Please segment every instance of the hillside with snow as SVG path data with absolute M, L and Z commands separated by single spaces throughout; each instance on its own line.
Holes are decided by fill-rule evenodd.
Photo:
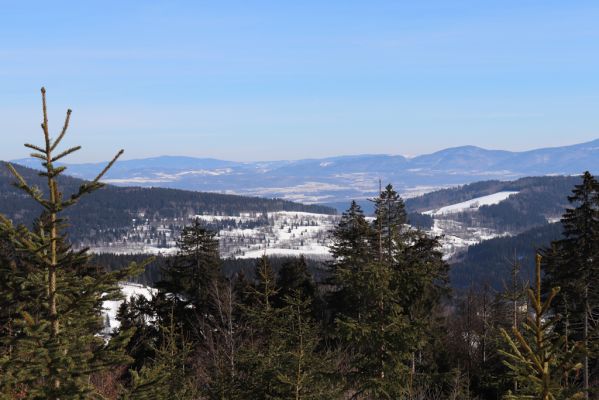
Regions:
M 303 212 L 281 211 L 264 213 L 241 213 L 237 216 L 225 215 L 190 215 L 188 220 L 196 218 L 202 220 L 207 227 L 217 232 L 220 245 L 221 256 L 239 258 L 256 258 L 264 255 L 305 255 L 311 257 L 328 257 L 329 233 L 340 218 L 336 215 Z M 166 219 L 161 221 L 139 220 L 133 221 L 131 228 L 118 240 L 91 246 L 91 251 L 98 253 L 133 254 L 138 253 L 161 254 L 167 255 L 176 253 L 176 239 L 184 225 L 179 221 Z
M 478 197 L 473 199 L 455 204 L 448 205 L 435 210 L 430 210 L 423 213 L 424 214 L 434 216 L 444 215 L 477 210 L 482 206 L 486 206 L 498 204 L 513 195 L 519 193 L 516 191 L 504 191 L 485 196 Z
M 209 215 L 205 214 L 189 216 L 190 220 L 194 218 L 202 220 L 205 226 L 217 232 L 221 255 L 226 258 L 257 258 L 263 255 L 292 256 L 304 255 L 308 257 L 325 259 L 329 257 L 330 234 L 340 217 L 335 215 L 302 212 L 280 211 L 264 213 L 241 213 L 237 216 L 225 215 Z M 434 223 L 428 233 L 439 237 L 447 259 L 470 246 L 485 240 L 510 234 L 510 233 L 482 226 L 473 226 L 451 216 L 466 213 L 475 213 L 482 205 L 498 204 L 519 192 L 503 191 L 494 194 L 475 198 L 467 201 L 448 205 L 425 213 L 433 217 Z M 176 239 L 183 226 L 172 220 L 153 222 L 146 220 L 137 220 L 126 234 L 119 240 L 91 247 L 92 252 L 122 254 L 145 253 L 171 255 L 176 252 Z

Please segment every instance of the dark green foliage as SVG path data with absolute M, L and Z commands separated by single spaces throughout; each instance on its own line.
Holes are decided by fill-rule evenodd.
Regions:
M 562 227 L 558 222 L 529 230 L 517 235 L 494 238 L 469 247 L 465 254 L 460 255 L 452 265 L 450 273 L 452 287 L 458 290 L 463 290 L 473 285 L 489 284 L 492 288 L 498 291 L 503 290 L 505 281 L 509 278 L 510 265 L 514 257 L 522 264 L 521 274 L 524 280 L 532 280 L 534 273 L 534 254 L 539 249 L 549 246 L 551 242 L 561 237 Z
M 349 361 L 347 377 L 350 391 L 360 398 L 383 398 L 394 399 L 409 395 L 413 389 L 417 367 L 415 359 L 416 353 L 424 350 L 427 344 L 425 332 L 432 326 L 434 309 L 445 292 L 447 281 L 447 265 L 442 261 L 438 241 L 408 227 L 404 203 L 389 184 L 375 201 L 375 219 L 371 225 L 367 223 L 358 205 L 353 203 L 348 211 L 343 214 L 340 224 L 333 233 L 332 253 L 335 259 L 333 265 L 333 306 L 337 314 L 336 322 L 338 339 L 348 349 Z
M 599 289 L 595 289 L 596 293 L 592 293 L 599 278 L 599 204 L 599 183 L 587 172 L 583 177 L 583 182 L 575 187 L 573 195 L 569 197 L 570 202 L 577 207 L 568 209 L 562 219 L 564 239 L 553 242 L 551 247 L 546 252 L 548 257 L 545 265 L 547 286 L 560 286 L 561 290 L 560 298 L 567 298 L 572 307 L 570 311 L 580 318 L 584 312 L 581 308 L 586 287 L 592 287 L 588 297 L 599 300 Z
M 429 215 L 416 212 L 409 212 L 407 218 L 409 224 L 414 227 L 418 229 L 425 230 L 429 230 L 433 227 L 434 223 L 434 218 Z
M 300 256 L 299 258 L 285 262 L 279 270 L 277 280 L 277 285 L 279 289 L 276 300 L 277 305 L 281 305 L 285 303 L 286 298 L 294 295 L 297 291 L 301 298 L 308 299 L 314 301 L 316 294 L 317 288 L 309 271 L 307 263 L 304 257 Z
M 575 373 L 582 368 L 582 364 L 575 362 L 575 355 L 580 352 L 580 342 L 568 347 L 566 337 L 559 334 L 555 328 L 558 317 L 549 315 L 551 304 L 559 292 L 559 288 L 553 288 L 543 302 L 541 295 L 541 257 L 537 255 L 536 278 L 535 288 L 528 291 L 529 300 L 534 313 L 530 315 L 524 325 L 524 334 L 514 327 L 511 335 L 505 330 L 501 330 L 502 335 L 508 346 L 507 350 L 500 351 L 505 358 L 504 364 L 512 371 L 519 386 L 516 394 L 509 393 L 505 398 L 514 400 L 535 398 L 541 400 L 573 399 L 585 397 L 575 389 L 569 390 L 564 386 L 567 376 Z
M 339 283 L 359 293 L 361 302 L 355 306 L 355 317 L 341 314 L 336 321 L 340 340 L 349 347 L 351 356 L 348 378 L 350 387 L 363 395 L 378 398 L 393 399 L 407 393 L 409 370 L 408 363 L 411 358 L 411 352 L 414 339 L 403 309 L 394 299 L 397 293 L 393 284 L 393 271 L 383 263 L 373 262 L 361 267 L 359 271 L 347 277 L 339 277 Z
M 219 244 L 214 232 L 204 228 L 200 221 L 196 219 L 193 224 L 183 229 L 177 244 L 178 251 L 176 256 L 162 272 L 163 280 L 157 286 L 167 292 L 177 294 L 184 306 L 192 305 L 196 309 L 203 312 L 208 306 L 210 289 L 220 276 L 220 259 L 218 249 Z
M 243 394 L 240 398 L 248 398 L 265 399 L 275 395 L 276 379 L 277 373 L 276 369 L 277 357 L 281 349 L 279 339 L 276 334 L 276 321 L 282 311 L 274 307 L 274 303 L 277 292 L 275 275 L 265 255 L 257 261 L 255 274 L 256 282 L 250 289 L 249 297 L 250 305 L 243 307 L 243 321 L 250 327 L 249 340 L 239 354 L 238 368 L 240 372 L 239 381 L 239 387 Z
M 342 216 L 338 224 L 332 233 L 331 253 L 334 259 L 332 265 L 332 284 L 335 288 L 330 295 L 330 304 L 334 314 L 342 314 L 349 317 L 357 317 L 357 311 L 362 305 L 362 293 L 354 288 L 352 284 L 357 283 L 353 278 L 354 274 L 358 274 L 372 260 L 373 256 L 370 242 L 372 231 L 360 207 L 356 202 L 352 202 L 350 207 Z
M 336 352 L 325 347 L 320 333 L 320 326 L 313 320 L 311 302 L 302 289 L 302 285 L 290 291 L 281 301 L 276 301 L 281 289 L 276 285 L 275 274 L 266 257 L 261 257 L 256 266 L 256 283 L 250 290 L 251 303 L 243 307 L 243 319 L 248 327 L 248 335 L 246 345 L 241 349 L 238 360 L 237 395 L 242 399 L 254 398 L 259 399 L 336 399 L 340 394 L 339 385 L 334 374 L 338 360 Z
M 560 294 L 553 303 L 553 311 L 563 316 L 557 328 L 569 340 L 581 340 L 586 353 L 583 358 L 583 375 L 581 385 L 586 390 L 590 390 L 592 395 L 599 394 L 594 388 L 599 384 L 599 350 L 597 343 L 599 325 L 596 321 L 596 317 L 599 313 L 599 183 L 589 172 L 585 172 L 580 183 L 576 185 L 568 199 L 573 207 L 566 210 L 562 220 L 564 238 L 555 242 L 543 253 L 545 257 L 545 284 L 549 287 L 560 286 Z
M 171 313 L 171 319 L 168 325 L 161 325 L 159 329 L 161 337 L 153 352 L 154 356 L 146 358 L 146 363 L 139 371 L 133 370 L 131 374 L 131 386 L 123 397 L 124 400 L 164 400 L 168 399 L 189 400 L 197 399 L 200 392 L 194 371 L 190 364 L 193 352 L 192 344 L 186 340 L 182 332 L 178 330 L 174 321 L 174 317 Z
M 135 296 L 130 299 L 123 301 L 118 310 L 116 318 L 120 322 L 120 326 L 119 330 L 130 330 L 134 332 L 126 347 L 126 352 L 132 359 L 130 368 L 134 370 L 139 370 L 147 360 L 155 358 L 155 348 L 159 341 L 160 332 L 157 326 L 151 322 L 154 315 L 154 304 L 143 296 Z
M 99 181 L 121 153 L 91 182 L 85 182 L 70 196 L 63 195 L 56 179 L 66 168 L 53 166 L 56 161 L 80 149 L 76 146 L 57 154 L 55 150 L 66 133 L 70 117 L 70 109 L 61 133 L 55 141 L 50 138 L 46 111 L 45 90 L 42 89 L 44 119 L 42 125 L 45 143 L 42 147 L 25 144 L 34 151 L 33 156 L 42 160 L 43 170 L 38 175 L 45 180 L 46 188 L 45 192 L 32 185 L 9 164 L 8 168 L 16 180 L 15 186 L 36 202 L 43 210 L 31 231 L 23 226 L 15 227 L 3 216 L 0 220 L 0 234 L 2 254 L 0 258 L 0 279 L 3 283 L 0 308 L 3 327 L 0 338 L 0 393 L 9 398 L 17 395 L 33 399 L 80 399 L 93 397 L 96 391 L 89 380 L 92 373 L 104 371 L 128 361 L 123 349 L 133 332 L 123 330 L 107 342 L 99 335 L 103 327 L 101 313 L 103 301 L 120 298 L 118 282 L 140 272 L 143 267 L 133 264 L 119 272 L 108 273 L 91 265 L 86 250 L 74 251 L 66 238 L 63 211 L 77 203 L 81 197 L 103 186 Z
M 284 304 L 278 314 L 276 338 L 281 341 L 281 350 L 278 356 L 277 386 L 278 398 L 285 399 L 312 399 L 317 400 L 338 399 L 341 393 L 342 379 L 335 373 L 339 362 L 339 352 L 326 347 L 320 334 L 321 328 L 312 317 L 312 308 L 311 301 L 303 295 L 301 291 L 297 290 L 284 298 Z

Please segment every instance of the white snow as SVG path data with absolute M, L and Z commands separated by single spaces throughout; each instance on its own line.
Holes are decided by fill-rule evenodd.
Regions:
M 142 296 L 149 300 L 155 292 L 156 290 L 150 287 L 133 283 L 121 283 L 120 285 L 122 293 L 125 299 L 129 300 L 133 297 Z M 104 315 L 103 313 L 104 319 L 107 314 L 109 321 L 109 326 L 105 326 L 105 333 L 109 334 L 115 329 L 120 328 L 120 323 L 116 318 L 118 310 L 123 301 L 114 301 L 112 300 L 103 302 Z
M 498 232 L 488 228 L 480 228 L 468 227 L 457 221 L 445 219 L 434 219 L 434 224 L 429 233 L 435 236 L 441 236 L 440 242 L 443 254 L 443 258 L 447 260 L 456 254 L 466 249 L 470 246 L 477 244 L 483 241 L 509 235 L 505 232 Z
M 430 210 L 423 213 L 431 216 L 444 215 L 468 211 L 469 210 L 476 210 L 485 205 L 492 205 L 497 204 L 507 199 L 512 195 L 520 193 L 516 191 L 502 191 L 494 194 L 476 198 L 463 202 L 443 207 L 435 210 Z
M 222 230 L 220 234 L 225 243 L 239 241 L 237 245 L 229 249 L 224 248 L 224 252 L 236 258 L 256 258 L 265 255 L 303 255 L 322 258 L 330 257 L 329 248 L 329 233 L 337 223 L 339 217 L 334 215 L 318 214 L 314 213 L 281 211 L 268 213 L 269 225 L 265 227 L 260 227 L 250 230 Z M 252 240 L 247 238 L 259 238 L 259 240 Z

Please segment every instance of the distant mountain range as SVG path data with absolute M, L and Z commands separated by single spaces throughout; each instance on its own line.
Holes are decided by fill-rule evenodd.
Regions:
M 485 149 L 473 146 L 456 147 L 412 158 L 396 155 L 360 155 L 290 161 L 236 162 L 205 158 L 167 156 L 118 162 L 106 177 L 106 181 L 115 185 L 171 188 L 266 197 L 276 197 L 294 201 L 335 205 L 344 208 L 351 199 L 365 199 L 376 194 L 380 179 L 383 184 L 391 183 L 407 197 L 441 187 L 445 187 L 492 179 L 505 180 L 527 176 L 579 174 L 586 170 L 599 173 L 599 139 L 593 141 L 575 145 L 518 152 Z M 68 165 L 70 175 L 86 179 L 92 178 L 98 169 L 98 163 Z M 30 167 L 37 167 L 39 163 L 34 159 L 21 159 L 13 162 Z

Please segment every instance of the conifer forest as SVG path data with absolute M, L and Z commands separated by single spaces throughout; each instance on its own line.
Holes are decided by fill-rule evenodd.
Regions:
M 425 214 L 410 214 L 402 197 L 389 183 L 371 201 L 372 213 L 367 213 L 357 201 L 349 202 L 327 234 L 331 256 L 318 262 L 302 255 L 279 258 L 266 254 L 239 262 L 221 255 L 219 227 L 190 217 L 174 239 L 176 251 L 167 257 L 139 254 L 114 265 L 110 254 L 93 255 L 88 248 L 72 242 L 70 234 L 83 230 L 84 219 L 70 212 L 109 188 L 101 182 L 122 154 L 122 150 L 92 178 L 74 187 L 64 160 L 81 148 L 62 146 L 72 117 L 70 109 L 56 136 L 49 126 L 45 91 L 42 87 L 42 136 L 38 144 L 24 144 L 39 163 L 35 184 L 10 162 L 3 165 L 23 200 L 37 204 L 30 222 L 0 214 L 0 399 L 216 399 L 323 399 L 487 400 L 504 399 L 599 399 L 599 182 L 589 171 L 570 179 L 558 230 L 544 245 L 527 249 L 532 263 L 528 268 L 505 248 L 498 245 L 490 249 L 505 259 L 501 285 L 490 285 L 482 272 L 460 286 L 451 285 L 452 263 L 444 256 L 441 235 L 409 223 L 413 218 L 430 219 L 422 224 L 430 229 L 433 219 Z M 123 285 L 151 272 L 146 295 L 124 296 Z M 246 198 L 238 207 L 254 202 L 264 214 L 269 204 Z M 117 306 L 113 325 L 104 308 L 111 302 Z M 502 214 L 487 212 L 487 218 L 509 218 L 509 209 Z M 438 193 L 437 200 L 458 195 L 447 189 Z M 477 268 L 497 268 L 478 257 Z M 102 203 L 94 212 L 102 217 Z M 524 189 L 530 181 L 518 182 Z

